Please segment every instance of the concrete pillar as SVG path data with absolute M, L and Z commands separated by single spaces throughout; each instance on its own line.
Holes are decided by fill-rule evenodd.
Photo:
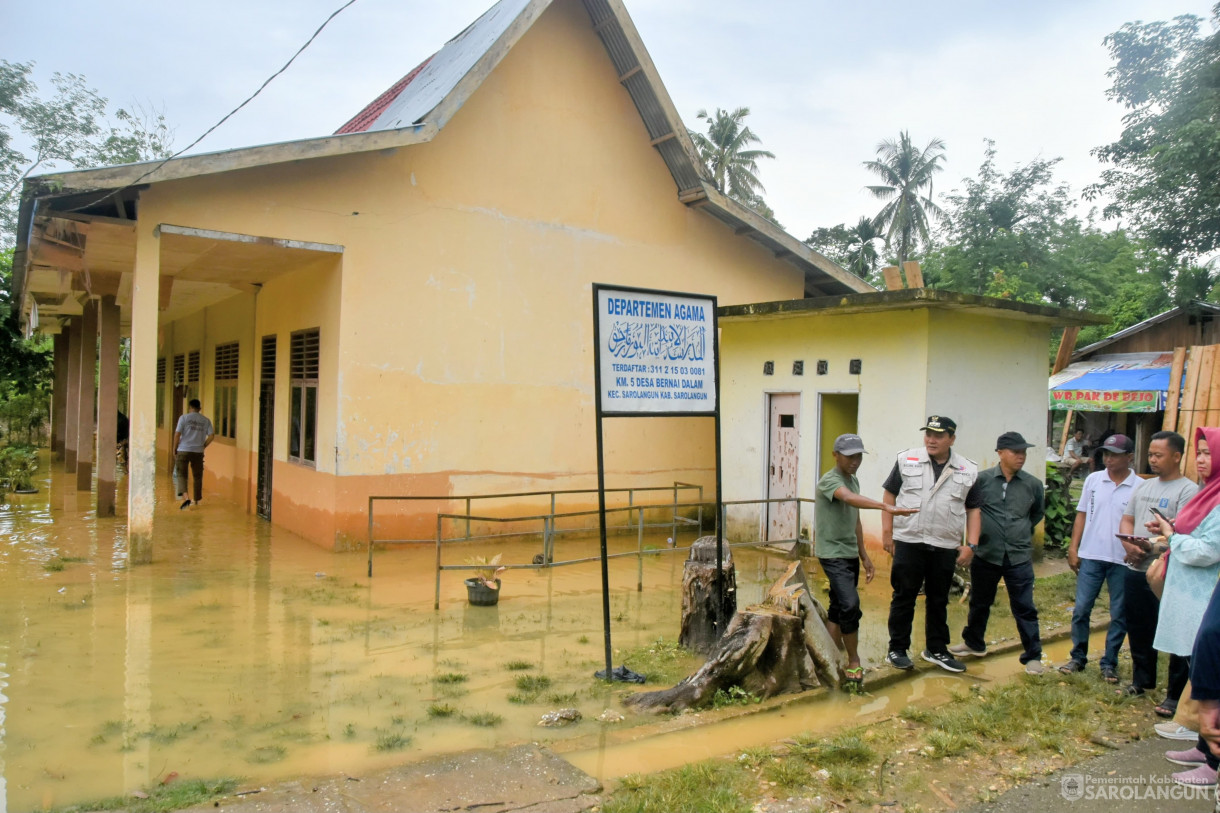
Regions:
M 120 313 L 114 296 L 103 296 L 99 303 L 99 333 L 100 337 L 97 450 L 98 491 L 97 498 L 97 516 L 115 516 L 115 486 L 119 369 L 119 327 Z
M 156 464 L 156 368 L 160 295 L 159 238 L 152 225 L 142 221 L 137 227 L 135 261 L 132 288 L 130 370 L 130 422 L 128 488 L 128 550 L 129 564 L 151 563 Z
M 54 460 L 64 460 L 66 422 L 64 414 L 67 399 L 68 361 L 69 349 L 69 336 L 66 328 L 53 336 L 53 376 L 51 434 L 51 452 Z
M 72 317 L 68 329 L 69 345 L 66 395 L 64 412 L 65 418 L 65 432 L 64 471 L 69 474 L 75 474 L 77 461 L 78 412 L 80 373 L 81 331 L 81 317 Z
M 90 299 L 85 303 L 81 324 L 80 381 L 78 392 L 78 423 L 76 471 L 76 485 L 78 491 L 89 492 L 92 486 L 95 416 L 95 379 L 97 363 L 98 308 L 96 300 Z

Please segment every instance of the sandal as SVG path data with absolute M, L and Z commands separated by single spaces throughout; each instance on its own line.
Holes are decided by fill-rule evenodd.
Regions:
M 857 692 L 861 691 L 863 686 L 864 672 L 863 666 L 862 667 L 848 668 L 844 670 L 844 688 L 850 692 Z
M 1066 663 L 1058 667 L 1058 671 L 1063 674 L 1070 674 L 1084 671 L 1085 667 L 1085 664 L 1079 661 L 1071 660 Z
M 1135 697 L 1144 695 L 1146 690 L 1133 684 L 1131 684 L 1123 689 L 1117 690 L 1116 694 L 1120 696 Z
M 1154 713 L 1159 717 L 1167 719 L 1171 719 L 1176 715 L 1177 701 L 1171 701 L 1167 699 L 1154 707 Z
M 1119 676 L 1116 669 L 1109 667 L 1101 667 L 1101 676 L 1104 681 L 1109 684 L 1117 684 L 1119 681 Z

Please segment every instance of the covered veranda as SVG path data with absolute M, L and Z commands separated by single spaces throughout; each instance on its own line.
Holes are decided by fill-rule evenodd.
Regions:
M 27 235 L 14 257 L 14 299 L 22 303 L 26 332 L 53 334 L 54 360 L 51 441 L 54 463 L 74 478 L 80 492 L 92 491 L 96 468 L 96 514 L 103 517 L 116 514 L 116 439 L 119 412 L 128 414 L 130 430 L 127 499 L 128 553 L 132 564 L 151 561 L 158 431 L 165 423 L 158 414 L 158 387 L 166 388 L 164 367 L 157 369 L 167 325 L 241 294 L 255 299 L 267 282 L 301 269 L 340 265 L 342 246 L 197 228 L 190 225 L 145 222 L 138 218 L 139 190 L 131 186 L 112 191 L 40 197 L 22 207 L 21 232 Z M 120 403 L 120 337 L 130 337 L 128 402 Z M 252 351 L 240 371 L 242 383 L 254 390 L 256 366 Z M 257 424 L 257 400 L 248 399 L 241 419 L 252 428 Z M 254 319 L 248 326 L 253 345 Z

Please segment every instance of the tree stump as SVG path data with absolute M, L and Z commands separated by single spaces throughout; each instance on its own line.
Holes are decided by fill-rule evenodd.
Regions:
M 716 575 L 716 536 L 703 536 L 692 543 L 684 568 L 681 629 L 678 643 L 702 655 L 711 654 L 736 610 L 735 568 L 729 547 L 725 544 L 722 554 L 722 568 L 725 587 L 724 600 L 721 604 Z
M 718 690 L 739 686 L 763 699 L 783 693 L 802 691 L 819 685 L 842 686 L 844 661 L 825 626 L 825 611 L 810 593 L 801 563 L 797 561 L 772 585 L 763 601 L 735 614 L 707 662 L 696 672 L 671 689 L 630 695 L 623 700 L 626 705 L 640 711 L 653 713 L 672 712 L 709 705 Z

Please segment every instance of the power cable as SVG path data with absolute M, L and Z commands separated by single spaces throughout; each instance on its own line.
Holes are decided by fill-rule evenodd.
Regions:
M 70 211 L 77 211 L 95 206 L 137 185 L 143 180 L 156 172 L 169 162 L 181 156 L 198 144 L 257 97 L 273 80 L 286 71 L 291 64 L 306 50 L 334 18 L 358 0 L 348 0 L 344 4 L 331 13 L 326 19 L 284 65 L 262 83 L 257 90 L 187 146 L 159 162 L 132 182 L 112 191 L 89 203 L 74 208 Z

